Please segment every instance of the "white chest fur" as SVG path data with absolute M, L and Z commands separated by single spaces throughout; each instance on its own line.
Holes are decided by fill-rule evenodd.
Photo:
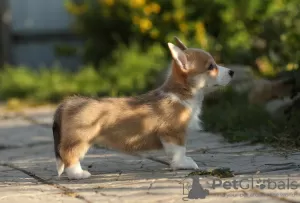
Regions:
M 189 129 L 194 130 L 198 130 L 196 131 L 202 130 L 201 121 L 199 117 L 201 114 L 202 104 L 204 97 L 204 93 L 202 92 L 198 92 L 193 99 L 187 100 L 180 100 L 178 96 L 172 93 L 168 93 L 168 94 L 172 99 L 181 103 L 185 106 L 191 109 L 192 113 L 188 126 Z
M 196 94 L 196 95 L 193 99 L 188 101 L 188 104 L 189 102 L 192 110 L 192 113 L 191 118 L 189 123 L 188 128 L 192 130 L 198 130 L 196 131 L 202 130 L 201 121 L 199 117 L 200 117 L 202 109 L 202 104 L 204 97 L 203 91 Z

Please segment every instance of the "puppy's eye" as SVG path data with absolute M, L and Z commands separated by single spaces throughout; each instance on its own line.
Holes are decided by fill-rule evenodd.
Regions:
M 213 70 L 214 69 L 214 65 L 212 64 L 210 64 L 208 68 L 208 70 Z

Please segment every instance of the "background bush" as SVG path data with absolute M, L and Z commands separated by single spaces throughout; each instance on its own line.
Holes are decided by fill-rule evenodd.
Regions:
M 178 36 L 189 45 L 205 49 L 212 53 L 219 62 L 226 63 L 236 63 L 250 65 L 263 74 L 273 74 L 280 70 L 298 68 L 300 60 L 299 56 L 300 44 L 300 15 L 299 11 L 300 7 L 298 0 L 253 0 L 249 1 L 231 0 L 183 0 L 97 0 L 88 0 L 76 1 L 66 0 L 66 9 L 75 16 L 77 20 L 75 25 L 78 32 L 87 38 L 84 54 L 85 61 L 99 64 L 101 60 L 111 56 L 112 52 L 120 42 L 127 44 L 134 42 L 139 44 L 144 51 L 155 41 L 159 43 L 166 49 L 166 42 L 172 40 L 174 35 Z
M 300 145 L 300 130 L 298 126 L 300 115 L 299 105 L 291 114 L 275 117 L 268 113 L 263 105 L 259 105 L 249 104 L 247 93 L 242 93 L 234 91 L 232 88 L 227 88 L 220 92 L 221 94 L 217 97 L 212 97 L 204 99 L 204 106 L 202 110 L 203 128 L 208 131 L 222 134 L 226 140 L 230 142 L 249 141 L 255 143 L 259 142 L 272 145 L 279 148 L 292 150 L 299 149 Z
M 27 67 L 21 67 L 5 66 L 0 72 L 0 91 L 1 99 L 5 99 L 17 97 L 32 100 L 39 102 L 48 102 L 46 101 L 57 102 L 66 96 L 76 94 L 91 96 L 104 95 L 116 96 L 129 95 L 134 95 L 152 87 L 156 83 L 155 79 L 158 71 L 165 67 L 165 59 L 161 47 L 157 45 L 150 46 L 145 54 L 140 49 L 135 43 L 130 46 L 120 45 L 112 54 L 112 59 L 108 62 L 102 62 L 103 69 L 97 70 L 91 65 L 82 66 L 79 71 L 75 73 L 65 71 L 62 67 L 58 66 L 50 68 L 42 68 L 37 71 L 31 69 Z
M 66 96 L 76 94 L 92 96 L 117 96 L 138 94 L 152 88 L 157 82 L 157 74 L 166 68 L 170 55 L 167 49 L 167 41 L 173 41 L 173 36 L 178 36 L 189 46 L 203 48 L 211 53 L 218 63 L 250 65 L 259 74 L 272 77 L 282 70 L 288 70 L 290 75 L 299 75 L 297 83 L 299 87 L 300 41 L 300 5 L 298 0 L 159 0 L 64 0 L 66 9 L 75 17 L 74 30 L 85 39 L 83 49 L 77 50 L 64 46 L 56 46 L 55 51 L 61 55 L 69 55 L 81 53 L 85 63 L 78 72 L 72 73 L 59 66 L 47 67 L 35 71 L 27 67 L 19 67 L 7 66 L 0 70 L 0 99 L 17 98 L 23 98 L 37 102 L 57 102 Z M 279 120 L 273 119 L 263 106 L 254 106 L 248 103 L 246 93 L 239 93 L 228 89 L 222 93 L 222 100 L 210 101 L 205 100 L 203 114 L 204 128 L 209 131 L 222 132 L 223 136 L 230 141 L 250 140 L 254 142 L 265 142 L 291 149 L 300 147 L 300 137 L 298 126 L 300 115 L 299 109 L 293 112 L 289 122 L 283 117 Z M 7 103 L 14 107 L 21 102 L 17 99 L 13 99 Z
M 74 30 L 84 37 L 85 43 L 81 50 L 77 51 L 64 48 L 69 54 L 76 53 L 83 53 L 86 65 L 80 68 L 79 72 L 72 74 L 64 71 L 62 67 L 46 68 L 36 72 L 24 67 L 14 70 L 10 67 L 3 69 L 1 75 L 0 88 L 1 98 L 18 97 L 24 98 L 31 97 L 40 100 L 57 99 L 65 95 L 76 93 L 90 95 L 114 95 L 135 94 L 148 89 L 152 87 L 157 73 L 166 68 L 166 61 L 170 58 L 166 43 L 173 40 L 173 36 L 178 36 L 189 46 L 200 47 L 213 54 L 217 62 L 250 65 L 259 73 L 266 75 L 273 75 L 282 70 L 291 70 L 298 69 L 300 61 L 300 6 L 297 0 L 253 0 L 249 1 L 231 0 L 173 0 L 167 1 L 163 0 L 64 0 L 66 9 L 75 17 Z

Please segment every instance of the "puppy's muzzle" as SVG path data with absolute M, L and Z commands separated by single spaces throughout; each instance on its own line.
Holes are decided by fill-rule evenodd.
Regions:
M 234 71 L 233 70 L 229 70 L 228 73 L 230 76 L 231 77 L 233 77 L 234 73 Z

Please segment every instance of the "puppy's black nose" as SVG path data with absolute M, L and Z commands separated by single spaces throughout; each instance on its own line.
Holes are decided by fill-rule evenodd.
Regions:
M 230 70 L 229 69 L 229 74 L 232 78 L 234 74 L 234 71 Z

